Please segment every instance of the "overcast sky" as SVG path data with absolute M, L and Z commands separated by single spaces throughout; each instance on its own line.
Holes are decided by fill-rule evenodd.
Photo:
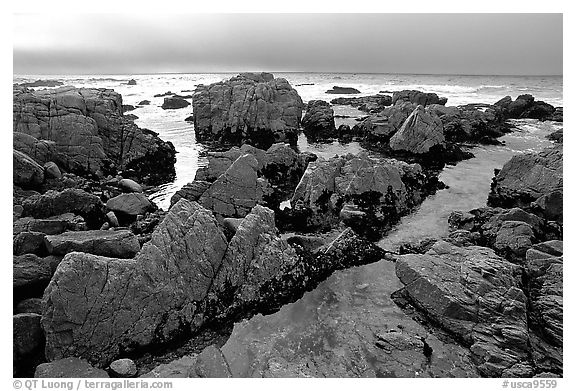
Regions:
M 294 71 L 453 74 L 549 75 L 562 75 L 562 14 L 240 14 L 130 15 L 108 14 L 74 15 L 41 15 L 21 14 L 14 17 L 14 74 L 125 74 L 168 72 L 204 72 L 261 70 L 272 71 Z

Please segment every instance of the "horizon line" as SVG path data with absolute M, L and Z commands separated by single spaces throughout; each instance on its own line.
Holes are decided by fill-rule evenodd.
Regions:
M 13 76 L 81 76 L 100 75 L 118 75 L 127 76 L 132 75 L 136 76 L 141 75 L 170 75 L 193 74 L 229 74 L 252 73 L 299 73 L 320 74 L 324 73 L 331 74 L 348 74 L 352 75 L 356 74 L 365 75 L 405 75 L 428 76 L 485 76 L 508 77 L 563 77 L 563 74 L 490 74 L 444 73 L 418 73 L 396 72 L 357 72 L 347 71 L 343 72 L 331 71 L 279 71 L 253 70 L 251 71 L 216 71 L 208 72 L 204 71 L 184 72 L 160 72 L 114 73 L 30 73 L 26 74 L 13 72 Z

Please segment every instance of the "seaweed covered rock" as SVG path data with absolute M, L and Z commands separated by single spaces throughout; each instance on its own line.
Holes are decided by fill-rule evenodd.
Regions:
M 208 85 L 200 85 L 196 88 L 193 97 L 194 124 L 197 141 L 202 142 L 213 142 L 231 145 L 241 145 L 245 142 L 260 148 L 267 148 L 276 142 L 287 142 L 295 144 L 304 105 L 296 90 L 283 78 L 275 78 L 271 73 L 243 73 L 228 80 Z

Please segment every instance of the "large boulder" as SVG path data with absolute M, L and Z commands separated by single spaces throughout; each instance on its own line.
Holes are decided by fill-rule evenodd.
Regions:
M 118 214 L 136 217 L 138 215 L 143 215 L 147 212 L 152 211 L 155 209 L 153 204 L 146 196 L 141 193 L 125 193 L 112 198 L 107 201 L 106 206 L 108 209 Z
M 387 107 L 380 112 L 368 117 L 358 124 L 354 126 L 353 133 L 358 134 L 370 142 L 376 142 L 381 141 L 386 142 L 400 129 L 407 118 L 414 110 L 415 106 L 412 102 L 400 101 L 393 106 Z
M 398 257 L 396 264 L 396 275 L 405 286 L 400 293 L 432 320 L 469 347 L 473 358 L 482 374 L 490 377 L 509 376 L 517 370 L 528 368 L 523 374 L 529 376 L 531 371 L 530 366 L 529 340 L 527 310 L 528 301 L 521 288 L 522 271 L 521 267 L 503 260 L 490 249 L 476 246 L 458 247 L 443 241 L 438 241 L 426 254 L 411 254 Z
M 44 168 L 27 155 L 14 149 L 13 152 L 13 183 L 24 188 L 38 188 L 44 181 Z
M 418 105 L 405 121 L 400 129 L 391 137 L 389 145 L 392 150 L 397 151 L 403 151 L 415 154 L 424 154 L 430 152 L 431 148 L 436 147 L 444 148 L 445 144 L 442 121 L 436 116 L 426 111 L 422 105 Z
M 104 230 L 93 230 L 91 231 L 71 231 L 56 235 L 49 235 L 44 238 L 47 250 L 50 254 L 62 256 L 75 251 L 117 258 L 133 258 L 140 249 L 138 240 L 134 234 L 127 230 L 110 231 Z
M 163 103 L 161 107 L 165 110 L 170 109 L 179 109 L 184 108 L 190 105 L 190 103 L 186 100 L 181 98 L 175 97 L 165 97 Z
M 563 152 L 562 145 L 558 145 L 538 153 L 528 153 L 513 156 L 498 173 L 493 180 L 491 193 L 489 195 L 489 205 L 494 206 L 511 207 L 515 206 L 522 207 L 527 207 L 539 198 L 550 193 L 563 191 Z
M 353 227 L 361 233 L 372 230 L 376 234 L 378 225 L 389 226 L 412 207 L 420 203 L 427 194 L 426 179 L 419 165 L 405 163 L 395 160 L 380 160 L 371 158 L 364 153 L 358 156 L 351 155 L 336 157 L 328 160 L 320 159 L 310 163 L 294 192 L 291 201 L 294 224 L 303 229 L 315 227 L 328 228 L 333 225 L 342 217 L 341 210 L 346 203 L 349 210 L 354 204 L 357 211 L 363 212 L 367 219 L 362 219 Z
M 262 148 L 267 148 L 275 142 L 288 142 L 295 144 L 304 105 L 296 90 L 283 78 L 276 78 L 270 73 L 244 73 L 228 80 L 208 85 L 199 85 L 194 92 L 193 99 L 194 123 L 196 138 L 199 142 L 214 142 L 235 145 L 246 143 Z
M 302 120 L 302 127 L 307 137 L 313 140 L 318 139 L 335 138 L 335 133 L 334 112 L 329 103 L 321 100 L 313 100 L 308 102 L 306 108 L 306 112 Z
M 507 96 L 498 101 L 494 105 L 502 108 L 506 118 L 512 118 L 517 119 L 521 118 L 540 119 L 540 120 L 551 119 L 554 115 L 556 110 L 554 106 L 542 101 L 535 101 L 535 99 L 530 93 L 517 96 L 516 100 L 512 101 L 511 97 Z M 559 118 L 553 118 L 556 120 Z
M 13 131 L 26 134 L 40 140 L 45 140 L 53 142 L 54 161 L 67 171 L 78 173 L 95 173 L 117 169 L 132 169 L 143 180 L 152 184 L 167 182 L 174 176 L 175 151 L 172 144 L 164 142 L 153 132 L 139 128 L 129 119 L 123 116 L 121 95 L 109 89 L 97 89 L 66 87 L 35 91 L 16 86 L 13 92 Z

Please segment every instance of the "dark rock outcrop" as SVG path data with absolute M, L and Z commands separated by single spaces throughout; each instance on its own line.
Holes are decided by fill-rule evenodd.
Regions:
M 510 96 L 503 98 L 494 104 L 496 106 L 502 108 L 506 118 L 511 118 L 515 119 L 526 118 L 544 120 L 548 119 L 561 120 L 561 116 L 555 114 L 556 108 L 546 102 L 540 101 L 536 101 L 532 95 L 528 94 L 520 95 L 513 102 Z
M 39 188 L 44 181 L 44 168 L 27 155 L 14 149 L 13 152 L 13 183 L 24 188 Z
M 165 97 L 163 103 L 161 107 L 165 110 L 170 109 L 179 109 L 184 108 L 190 105 L 190 103 L 184 99 L 183 99 L 176 97 Z
M 392 104 L 395 105 L 399 101 L 403 101 L 408 102 L 419 105 L 425 106 L 433 104 L 445 105 L 447 102 L 447 98 L 443 98 L 439 97 L 436 93 L 426 93 L 416 90 L 403 90 L 399 91 L 393 92 L 392 99 Z
M 392 97 L 389 95 L 384 95 L 379 94 L 375 95 L 360 97 L 343 97 L 335 98 L 329 102 L 336 105 L 349 105 L 353 107 L 357 108 L 362 111 L 370 113 L 377 113 L 381 111 L 386 107 L 392 105 Z
M 358 124 L 353 127 L 352 133 L 359 135 L 370 143 L 376 143 L 378 142 L 387 143 L 390 139 L 401 127 L 410 114 L 413 112 L 416 106 L 409 102 L 401 102 L 391 107 L 387 107 L 379 113 L 368 117 Z
M 260 148 L 267 148 L 276 142 L 287 142 L 295 144 L 304 106 L 303 102 L 298 94 L 285 79 L 277 78 L 268 73 L 244 73 L 228 80 L 212 84 L 208 86 L 201 85 L 196 88 L 193 97 L 194 125 L 198 142 L 213 142 L 231 145 L 241 145 L 245 142 Z
M 24 372 L 27 367 L 36 365 L 43 360 L 43 350 L 45 339 L 40 324 L 41 315 L 36 314 L 26 313 L 13 316 L 13 372 L 16 377 L 31 375 Z
M 118 217 L 131 217 L 136 218 L 137 215 L 143 215 L 147 212 L 155 210 L 154 204 L 142 193 L 124 193 L 126 194 L 121 194 L 108 200 L 106 204 L 106 208 L 116 213 Z
M 328 90 L 324 93 L 331 94 L 356 94 L 360 93 L 360 91 L 356 89 L 351 87 L 347 87 L 333 86 L 331 90 Z
M 154 132 L 138 128 L 133 121 L 123 117 L 122 96 L 110 89 L 94 89 L 65 87 L 49 90 L 32 91 L 21 87 L 15 87 L 13 94 L 13 131 L 26 134 L 40 140 L 53 141 L 53 161 L 66 171 L 81 174 L 99 174 L 124 169 L 133 169 L 140 180 L 153 184 L 164 183 L 174 177 L 175 150 L 172 144 L 160 140 Z
M 48 80 L 37 80 L 33 82 L 28 82 L 18 84 L 23 87 L 54 87 L 63 86 L 64 84 L 63 82 L 56 80 L 46 79 Z
M 308 102 L 306 108 L 306 112 L 302 120 L 302 125 L 305 135 L 312 140 L 332 138 L 336 137 L 335 131 L 336 131 L 334 120 L 334 112 L 329 103 L 321 100 L 313 100 Z

